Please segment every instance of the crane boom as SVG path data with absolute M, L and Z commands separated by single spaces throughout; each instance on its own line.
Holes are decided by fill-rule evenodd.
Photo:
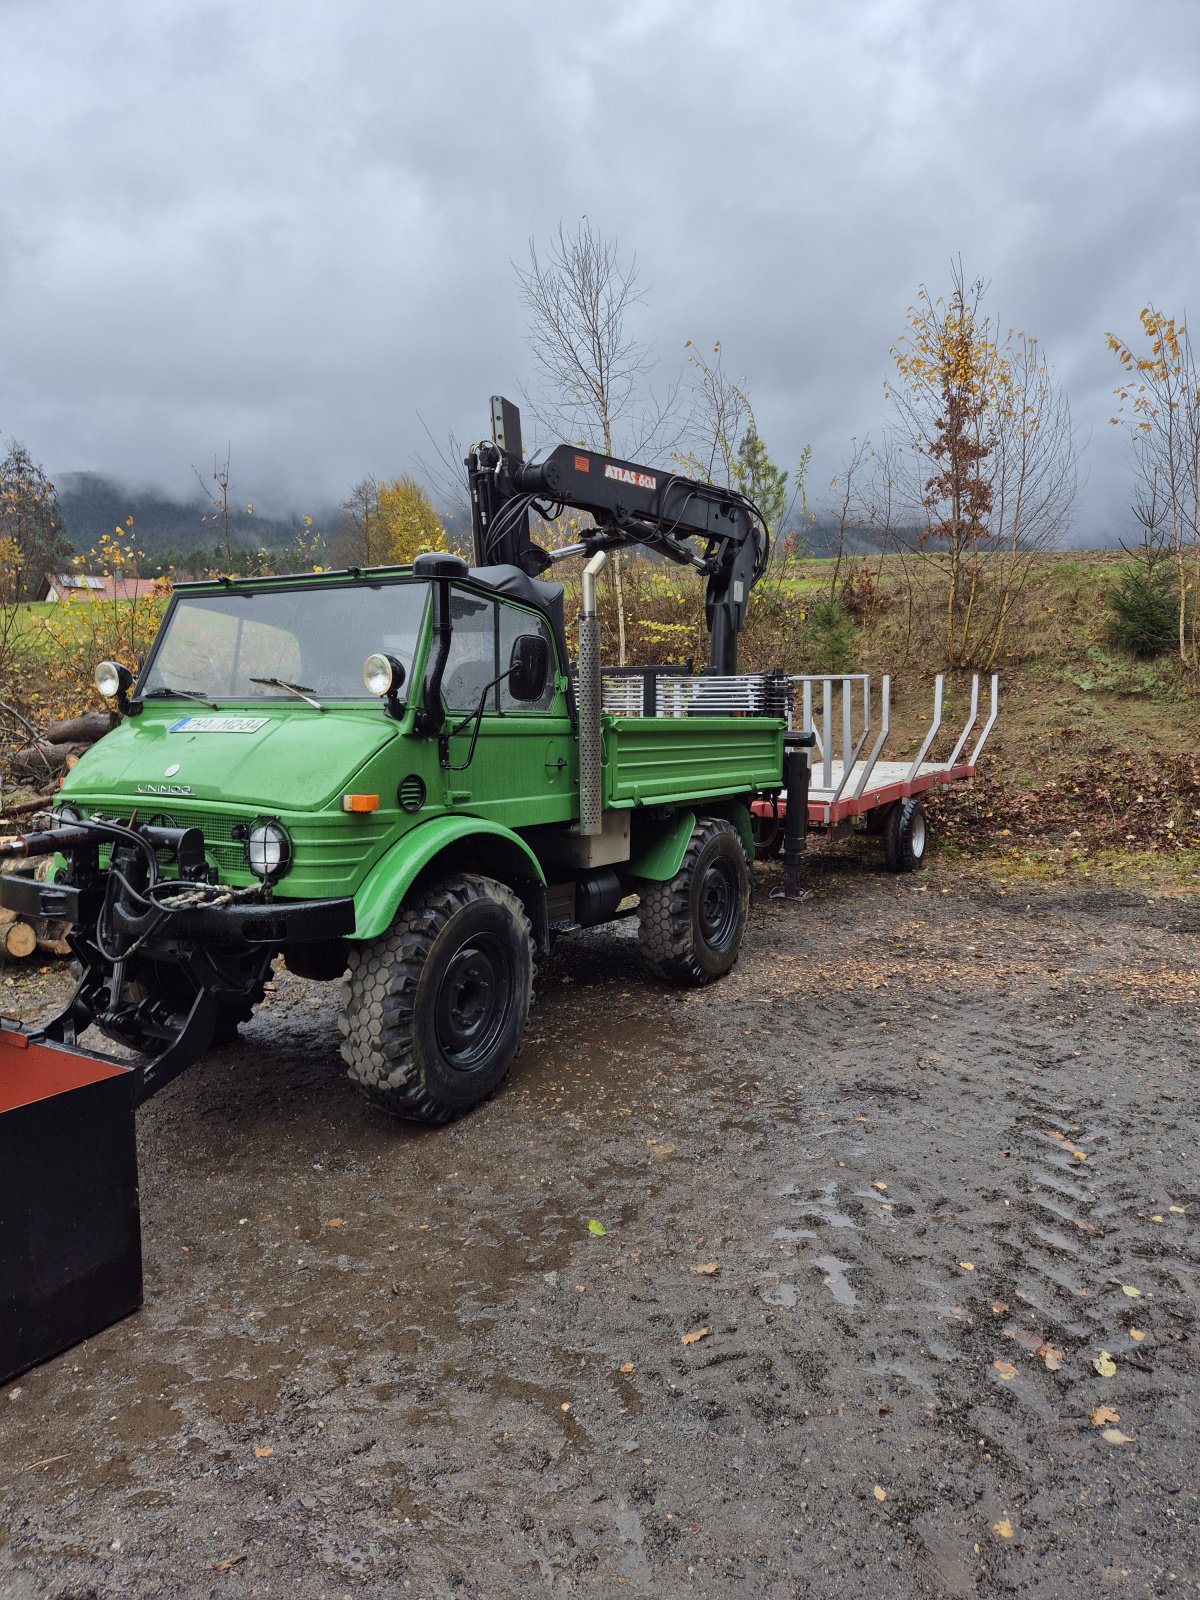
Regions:
M 750 590 L 765 569 L 770 549 L 769 531 L 755 504 L 740 493 L 656 467 L 649 467 L 563 443 L 538 462 L 523 460 L 519 409 L 501 397 L 492 397 L 492 440 L 473 447 L 467 457 L 475 559 L 478 565 L 510 564 L 534 576 L 564 556 L 641 545 L 703 574 L 707 580 L 706 618 L 711 637 L 710 672 L 736 673 L 737 636 L 744 621 Z M 529 517 L 532 510 L 551 520 L 568 507 L 591 515 L 595 524 L 576 545 L 550 553 L 531 540 Z

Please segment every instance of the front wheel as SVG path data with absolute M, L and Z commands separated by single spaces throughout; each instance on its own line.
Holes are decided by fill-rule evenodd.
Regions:
M 683 986 L 703 986 L 726 973 L 736 962 L 748 915 L 750 891 L 749 871 L 741 836 L 728 821 L 710 818 L 697 821 L 677 875 L 666 883 L 649 883 L 641 893 L 640 934 L 642 948 L 652 965 L 667 981 Z
M 344 1041 L 340 1049 L 351 1077 L 366 1097 L 399 1117 L 428 1124 L 441 1124 L 479 1104 L 498 1088 L 518 1054 L 532 1002 L 534 951 L 530 924 L 519 898 L 506 886 L 483 876 L 462 874 L 431 885 L 404 905 L 388 933 L 368 943 L 351 945 L 340 1025 Z
M 893 804 L 885 815 L 882 830 L 885 863 L 889 871 L 897 873 L 910 873 L 923 864 L 927 841 L 927 827 L 923 807 L 919 799 L 910 797 Z

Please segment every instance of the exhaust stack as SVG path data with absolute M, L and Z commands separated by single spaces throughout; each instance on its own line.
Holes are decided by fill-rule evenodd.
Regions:
M 602 697 L 599 626 L 596 610 L 596 578 L 606 563 L 607 553 L 600 550 L 586 565 L 582 574 L 579 622 L 579 653 L 576 692 L 579 722 L 579 831 L 581 835 L 596 836 L 602 832 L 602 781 L 600 727 Z

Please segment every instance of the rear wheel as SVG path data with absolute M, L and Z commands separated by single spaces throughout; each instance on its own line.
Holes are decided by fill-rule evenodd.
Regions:
M 894 804 L 888 811 L 883 824 L 882 832 L 885 862 L 889 871 L 906 874 L 915 870 L 923 863 L 927 841 L 927 827 L 923 807 L 919 799 L 911 796 Z
M 366 1097 L 399 1117 L 438 1125 L 467 1111 L 492 1094 L 507 1075 L 519 1051 L 532 1001 L 534 954 L 531 926 L 518 896 L 506 886 L 483 876 L 462 874 L 432 885 L 405 904 L 389 932 L 368 944 L 351 945 L 340 1025 L 344 1041 L 341 1048 L 350 1076 Z
M 737 960 L 748 914 L 751 879 L 741 837 L 728 821 L 710 818 L 697 821 L 678 873 L 669 882 L 648 884 L 641 894 L 640 935 L 643 950 L 654 967 L 667 981 L 683 986 L 702 986 L 725 974 Z

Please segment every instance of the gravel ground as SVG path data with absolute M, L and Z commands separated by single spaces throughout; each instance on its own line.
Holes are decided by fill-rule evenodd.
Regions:
M 1136 1597 L 1196 1593 L 1199 1572 L 1197 1271 L 1200 896 L 1152 901 L 1079 887 L 1005 893 L 938 865 L 915 879 L 891 879 L 853 855 L 812 859 L 804 905 L 769 900 L 777 870 L 762 873 L 748 941 L 736 972 L 709 991 L 667 992 L 643 971 L 629 924 L 565 943 L 542 979 L 532 1035 L 510 1084 L 475 1115 L 441 1132 L 399 1126 L 361 1101 L 340 1073 L 333 991 L 283 975 L 238 1047 L 211 1055 L 138 1113 L 147 1301 L 139 1314 L 0 1390 L 0 1593 L 6 1597 L 293 1596 L 910 1596 Z M 45 996 L 0 987 L 7 1010 Z

